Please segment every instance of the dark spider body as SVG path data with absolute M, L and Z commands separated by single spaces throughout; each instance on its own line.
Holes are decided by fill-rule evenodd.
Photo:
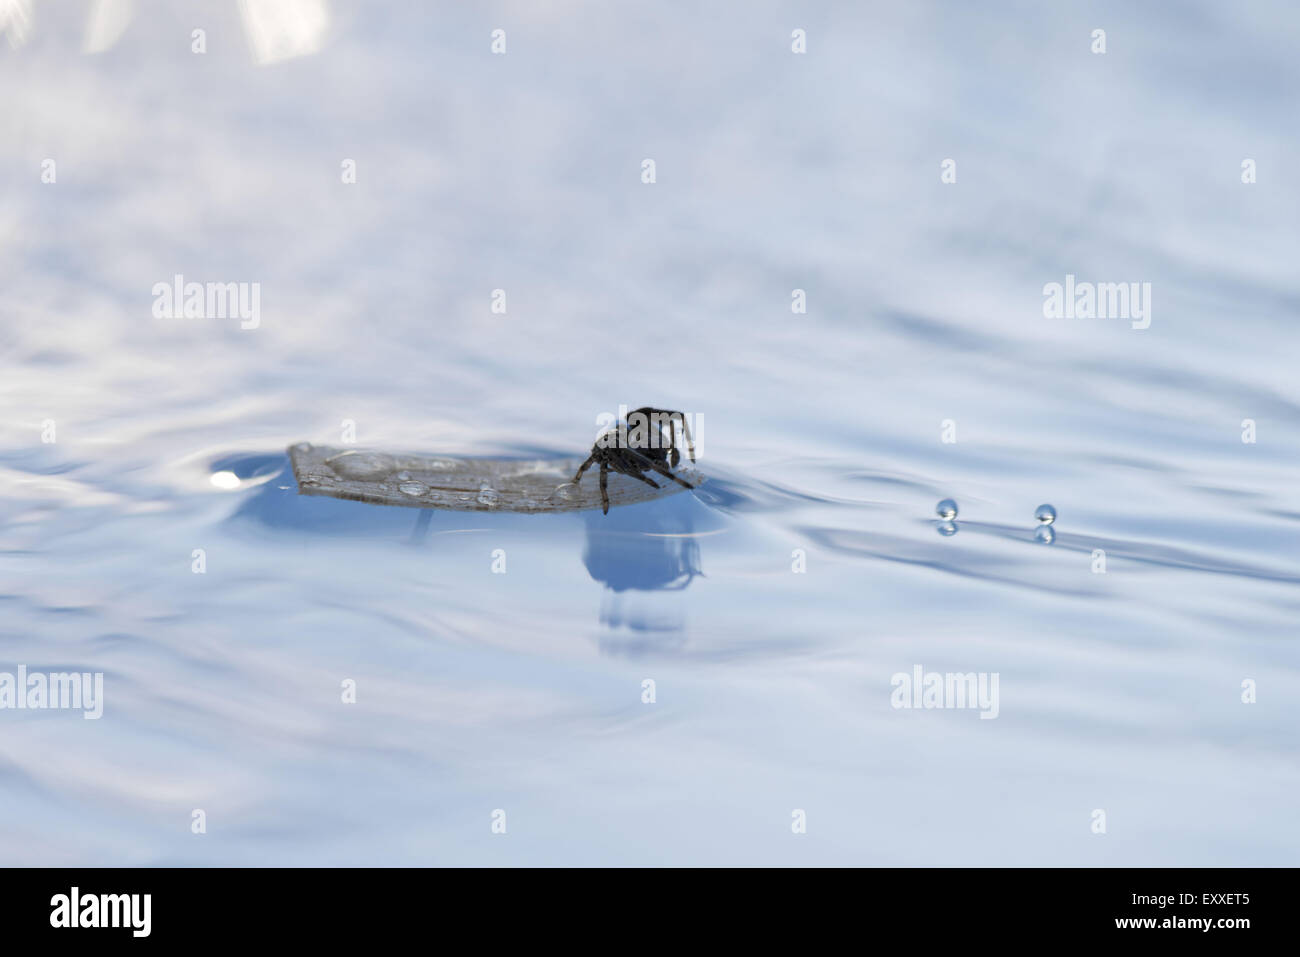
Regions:
M 579 468 L 573 480 L 575 484 L 579 482 L 584 472 L 593 465 L 600 465 L 600 488 L 604 515 L 609 513 L 607 477 L 610 470 L 633 477 L 655 488 L 662 487 L 643 473 L 650 471 L 656 472 L 689 489 L 695 487 L 670 471 L 680 462 L 680 453 L 676 446 L 676 422 L 680 420 L 691 461 L 695 461 L 693 442 L 684 416 L 681 412 L 644 407 L 627 414 L 628 424 L 621 423 L 598 438 L 588 458 Z

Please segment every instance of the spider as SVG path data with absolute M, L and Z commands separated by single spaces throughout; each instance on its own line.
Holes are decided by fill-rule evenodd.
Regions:
M 677 419 L 681 422 L 691 462 L 696 462 L 693 442 L 683 412 L 643 407 L 626 416 L 630 424 L 639 415 L 644 426 L 634 425 L 630 432 L 627 425 L 621 423 L 598 438 L 589 457 L 582 463 L 572 481 L 577 484 L 586 470 L 596 464 L 600 464 L 600 485 L 603 513 L 608 514 L 610 504 L 607 489 L 607 474 L 611 470 L 633 477 L 655 488 L 663 487 L 643 473 L 650 469 L 689 489 L 695 487 L 671 472 L 680 460 L 680 453 L 675 444 Z M 667 425 L 666 441 L 663 429 Z

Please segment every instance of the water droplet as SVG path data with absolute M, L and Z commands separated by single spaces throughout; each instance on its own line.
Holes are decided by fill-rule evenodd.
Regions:
M 549 503 L 559 505 L 574 502 L 579 498 L 579 486 L 575 483 L 570 482 L 559 485 L 549 497 Z
M 409 481 L 399 485 L 399 491 L 409 496 L 416 497 L 424 495 L 428 490 L 427 486 L 419 482 Z
M 350 450 L 338 454 L 326 460 L 325 464 L 341 477 L 357 480 L 377 480 L 388 476 L 394 470 L 395 462 L 392 456 L 382 453 L 354 450 Z
M 471 495 L 467 493 L 461 494 L 458 497 L 460 501 L 468 501 L 471 499 Z
M 397 472 L 394 478 L 399 481 L 407 481 L 411 479 L 411 475 L 409 471 L 405 470 Z
M 957 524 L 952 521 L 946 521 L 938 524 L 937 529 L 938 533 L 945 537 L 950 537 L 956 534 L 958 530 Z
M 1057 516 L 1055 508 L 1049 504 L 1043 504 L 1038 507 L 1035 512 L 1035 517 L 1038 522 L 1044 525 L 1051 525 L 1055 520 Z
M 958 507 L 955 501 L 951 499 L 944 499 L 937 504 L 936 509 L 936 514 L 941 518 L 949 522 L 957 517 L 958 511 Z
M 1036 529 L 1035 538 L 1039 543 L 1050 545 L 1055 541 L 1055 533 L 1053 528 L 1049 525 L 1043 524 Z
M 477 496 L 477 501 L 480 505 L 493 506 L 499 504 L 500 496 L 498 492 L 485 483 Z

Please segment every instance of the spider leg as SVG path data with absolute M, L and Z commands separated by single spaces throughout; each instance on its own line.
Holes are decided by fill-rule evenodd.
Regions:
M 687 443 L 689 456 L 692 463 L 696 461 L 695 451 L 692 438 L 684 415 L 677 413 L 681 418 L 682 429 Z
M 595 456 L 593 454 L 580 466 L 572 481 L 573 484 L 577 484 L 586 470 L 594 464 Z
M 695 487 L 671 472 L 666 465 L 661 462 L 650 459 L 633 449 L 627 449 L 630 454 L 644 463 L 644 467 L 659 473 L 669 478 L 688 489 L 692 489 Z
M 668 431 L 668 438 L 666 456 L 668 462 L 671 467 L 675 467 L 680 459 L 680 454 L 676 446 L 676 421 L 670 416 L 667 423 Z
M 603 514 L 608 514 L 610 504 L 607 489 L 607 479 L 609 468 L 607 463 L 602 462 L 599 477 L 599 481 L 603 510 Z
M 661 463 L 656 462 L 652 466 L 656 472 L 658 472 L 666 477 L 671 479 L 680 485 L 688 489 L 692 489 L 695 487 L 670 471 L 666 466 Z

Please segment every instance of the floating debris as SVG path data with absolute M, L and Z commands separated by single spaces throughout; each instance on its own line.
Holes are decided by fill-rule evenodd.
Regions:
M 308 443 L 296 443 L 288 451 L 300 494 L 326 496 L 381 505 L 483 511 L 550 512 L 582 510 L 602 507 L 598 481 L 577 485 L 571 482 L 581 458 L 527 459 L 452 457 L 312 446 Z M 685 492 L 680 485 L 665 480 L 658 490 L 627 476 L 612 472 L 609 476 L 609 497 L 612 506 L 634 504 Z

